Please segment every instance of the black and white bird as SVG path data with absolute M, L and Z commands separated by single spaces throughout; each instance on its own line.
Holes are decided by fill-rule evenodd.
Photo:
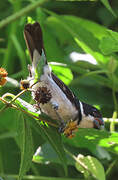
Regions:
M 41 111 L 49 116 L 53 119 L 57 120 L 59 124 L 59 128 L 60 132 L 64 132 L 64 134 L 68 137 L 73 137 L 74 132 L 79 128 L 77 127 L 84 128 L 93 128 L 100 129 L 104 124 L 101 113 L 94 107 L 85 103 L 80 101 L 68 87 L 53 73 L 50 66 L 48 64 L 45 54 L 43 43 L 42 31 L 39 23 L 35 22 L 34 24 L 26 24 L 24 30 L 24 36 L 26 43 L 28 49 L 31 57 L 32 62 L 32 66 L 28 66 L 29 71 L 29 75 L 28 80 L 30 89 L 32 89 L 32 94 L 33 98 L 36 102 L 37 106 L 41 109 Z

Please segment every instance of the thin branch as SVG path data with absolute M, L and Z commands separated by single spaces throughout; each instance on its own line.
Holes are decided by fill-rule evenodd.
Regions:
M 109 179 L 111 178 L 111 174 L 115 171 L 113 170 L 116 169 L 118 165 L 118 159 L 115 159 L 109 166 L 107 170 L 106 171 L 106 178 Z
M 0 112 L 3 112 L 6 108 L 10 107 L 15 109 L 18 110 L 19 110 L 24 113 L 28 115 L 37 120 L 42 121 L 54 127 L 58 127 L 59 126 L 54 123 L 48 120 L 46 120 L 43 116 L 42 118 L 40 114 L 40 116 L 36 116 L 32 114 L 31 113 L 26 111 L 18 106 L 16 105 L 18 104 L 13 105 L 15 104 L 12 104 L 17 98 L 27 91 L 29 90 L 26 89 L 20 92 L 20 93 L 15 96 L 13 94 L 9 93 L 7 93 L 2 96 L 2 99 L 0 96 L 0 100 L 6 105 L 0 110 Z M 9 102 L 4 99 L 5 98 L 9 96 L 14 98 L 10 101 Z
M 39 6 L 40 6 L 46 2 L 50 0 L 39 0 L 41 1 L 37 1 L 31 4 L 26 7 L 25 7 L 21 10 L 12 15 L 7 17 L 7 18 L 2 20 L 1 22 L 0 20 L 0 28 L 2 28 L 8 24 L 12 22 L 26 14 L 35 9 Z

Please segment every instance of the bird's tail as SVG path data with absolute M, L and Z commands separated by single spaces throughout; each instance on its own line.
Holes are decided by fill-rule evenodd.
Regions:
M 45 52 L 43 44 L 43 37 L 41 28 L 39 23 L 37 22 L 33 23 L 35 24 L 30 24 L 30 23 L 25 25 L 24 32 L 24 36 L 26 43 L 28 49 L 31 57 L 33 63 L 34 63 L 33 61 L 35 61 L 35 62 L 39 60 L 42 55 L 42 53 L 45 54 Z M 47 60 L 45 63 L 47 64 Z M 45 59 L 46 61 L 46 58 Z

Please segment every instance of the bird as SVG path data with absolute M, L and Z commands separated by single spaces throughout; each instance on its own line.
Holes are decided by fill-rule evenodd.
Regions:
M 34 24 L 30 23 L 26 24 L 24 28 L 24 37 L 26 44 L 27 48 L 28 48 L 32 63 L 31 65 L 28 65 L 29 75 L 26 82 L 26 87 L 29 86 L 31 90 L 32 94 L 32 97 L 35 101 L 38 108 L 44 113 L 53 119 L 54 119 L 58 122 L 59 126 L 59 129 L 58 127 L 60 133 L 64 133 L 66 137 L 71 138 L 75 136 L 75 132 L 78 131 L 78 128 L 93 128 L 100 129 L 104 126 L 104 122 L 102 116 L 102 115 L 99 110 L 91 105 L 85 103 L 79 100 L 77 96 L 70 90 L 71 89 L 53 73 L 51 68 L 48 63 L 46 56 L 46 54 L 43 41 L 43 35 L 41 27 L 39 23 L 37 22 L 32 23 Z

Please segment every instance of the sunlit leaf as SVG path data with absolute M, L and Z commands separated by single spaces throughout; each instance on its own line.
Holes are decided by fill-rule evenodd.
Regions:
M 87 167 L 87 170 L 86 170 L 83 168 L 82 167 L 79 163 L 80 162 L 76 162 L 76 166 L 77 170 L 79 170 L 81 172 L 86 174 L 87 177 L 87 172 L 89 177 L 90 173 L 91 173 L 93 177 L 94 177 L 98 180 L 105 180 L 105 174 L 104 169 L 101 163 L 95 158 L 91 156 L 84 156 L 79 154 L 77 158 L 77 160 L 78 160 L 82 163 L 83 163 L 84 166 Z
M 71 139 L 70 139 L 63 137 L 64 142 L 79 148 L 80 147 L 84 147 L 88 149 L 93 152 L 97 151 L 96 150 L 97 145 L 98 146 L 102 146 L 103 147 L 109 151 L 111 151 L 113 153 L 118 154 L 118 133 L 110 133 L 106 131 L 102 131 L 93 129 L 78 129 L 78 131 L 75 136 Z
M 70 34 L 78 45 L 79 46 L 87 53 L 92 55 L 99 63 L 101 62 L 105 63 L 108 60 L 107 57 L 103 57 L 105 56 L 101 54 L 99 47 L 99 38 L 97 36 L 97 29 L 94 34 L 94 32 L 90 30 L 90 28 L 85 27 L 85 22 L 86 20 L 73 16 L 59 16 L 49 11 L 48 12 L 48 13 L 55 17 L 52 18 L 55 18 L 62 27 L 63 24 L 63 26 L 67 32 L 71 33 Z M 102 26 L 101 28 L 101 32 L 103 31 L 105 35 L 106 31 Z M 92 24 L 91 23 L 89 20 L 88 25 L 88 26 Z M 92 23 L 93 28 L 95 26 L 97 25 Z M 100 29 L 100 26 L 99 27 Z
M 72 81 L 73 77 L 71 70 L 63 65 L 57 65 L 59 64 L 55 65 L 57 64 L 54 65 L 52 62 L 51 66 L 54 73 L 55 74 L 56 74 L 58 78 L 59 78 L 67 85 Z

